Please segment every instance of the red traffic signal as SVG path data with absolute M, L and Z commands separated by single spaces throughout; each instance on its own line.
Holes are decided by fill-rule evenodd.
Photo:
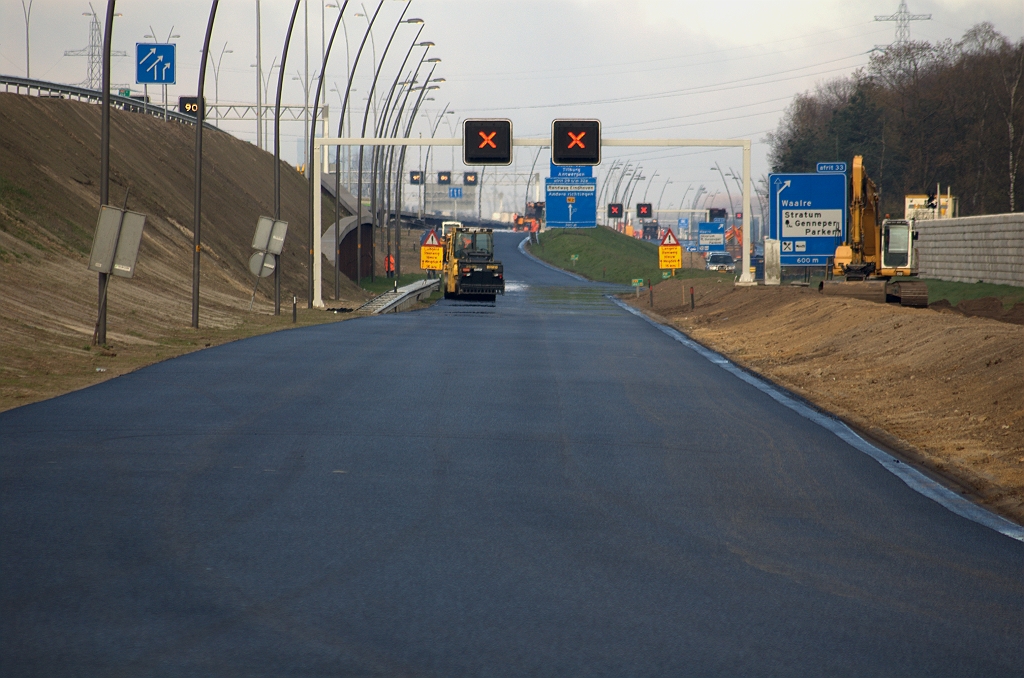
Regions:
M 648 203 L 638 203 L 636 207 L 636 213 L 638 218 L 645 219 L 652 218 L 653 215 L 652 204 Z
M 607 215 L 609 219 L 617 219 L 623 217 L 623 205 L 621 204 L 610 203 L 607 207 Z
M 601 126 L 599 120 L 554 120 L 552 124 L 552 136 L 551 151 L 553 165 L 595 165 L 600 164 L 601 156 Z
M 504 119 L 466 119 L 463 124 L 463 160 L 465 165 L 510 165 L 512 161 L 512 124 L 510 120 Z

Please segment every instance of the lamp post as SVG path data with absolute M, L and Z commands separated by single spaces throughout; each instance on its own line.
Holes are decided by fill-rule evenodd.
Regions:
M 397 70 L 396 76 L 385 100 L 375 130 L 376 136 L 384 136 L 389 125 L 391 114 L 395 108 L 392 104 L 392 99 L 397 105 L 397 99 L 394 95 L 403 71 L 424 27 L 422 18 L 406 19 L 403 23 L 416 24 L 420 26 L 401 64 Z M 372 198 L 372 212 L 376 215 L 378 211 L 378 206 L 383 206 L 386 215 L 391 207 L 386 187 L 382 195 L 378 188 L 378 182 L 383 186 L 388 185 L 387 177 L 381 175 L 380 171 L 385 155 L 387 155 L 390 169 L 390 163 L 393 159 L 393 146 L 389 154 L 383 147 L 375 147 L 371 164 L 371 183 L 374 187 Z M 426 44 L 425 53 L 433 46 L 432 42 Z M 388 228 L 388 219 L 384 218 L 383 228 Z M 398 124 L 396 121 L 396 132 Z
M 110 118 L 110 50 L 114 15 L 115 0 L 108 0 L 103 41 L 102 70 L 101 152 L 100 187 L 100 203 L 101 207 L 109 203 L 109 148 Z M 106 286 L 108 274 L 98 273 L 98 316 L 96 328 L 96 343 L 102 345 L 106 343 Z M 26 35 L 28 25 L 26 12 Z
M 647 179 L 642 172 L 642 165 L 638 165 L 631 179 L 627 184 L 625 191 L 627 194 L 625 202 L 627 212 L 632 201 L 632 197 L 639 182 Z
M 407 147 L 403 146 L 400 151 L 396 179 L 396 212 L 398 216 L 398 222 L 396 228 L 396 276 L 400 278 L 401 268 L 400 246 L 401 238 L 401 232 L 400 228 L 401 222 L 402 189 L 403 181 L 404 163 Z M 429 85 L 436 64 L 428 76 L 426 81 L 410 114 L 404 134 L 405 138 L 409 136 L 412 125 L 415 120 L 417 112 L 426 92 L 433 89 L 439 89 L 439 85 Z M 405 100 L 401 107 L 405 108 Z M 407 100 L 409 92 L 407 92 Z
M 162 83 L 162 97 L 164 112 L 164 119 L 167 120 L 167 85 Z M 179 38 L 182 36 L 173 33 L 174 26 L 172 25 L 165 43 L 170 43 L 170 39 Z M 143 36 L 146 38 L 151 38 L 155 44 L 157 40 L 156 33 L 150 24 L 150 34 Z M 146 102 L 148 105 L 148 85 L 144 85 L 144 92 L 147 98 Z
M 299 6 L 300 0 L 295 0 L 282 51 L 281 66 L 279 70 L 275 105 L 274 128 L 274 219 L 279 221 L 281 208 L 280 189 L 280 105 L 283 87 L 283 83 L 289 46 L 295 20 Z M 274 273 L 275 281 L 275 315 L 280 315 L 280 309 L 281 255 L 275 255 L 275 269 Z M 312 248 L 312 243 L 307 244 Z M 308 304 L 312 304 L 311 298 Z
M 605 176 L 598 196 L 598 205 L 604 204 L 604 195 L 610 179 L 614 172 L 621 167 L 621 163 L 620 159 L 615 159 Z M 607 220 L 607 215 L 604 219 Z
M 330 41 L 323 51 L 321 66 L 313 106 L 314 113 L 312 133 L 307 140 L 308 146 L 307 166 L 315 151 L 314 142 L 317 112 L 321 95 L 324 89 L 323 81 L 329 57 L 342 16 L 349 1 L 345 0 L 339 11 L 331 34 Z M 311 305 L 314 294 L 313 284 L 320 281 L 313 281 L 314 259 L 314 238 L 319 238 L 321 234 L 314 232 L 314 191 L 320 190 L 321 177 L 315 177 L 308 171 L 309 181 L 308 205 L 309 253 L 309 297 Z M 335 301 L 340 296 L 339 283 L 337 276 L 338 244 L 336 241 L 334 254 L 336 275 L 335 280 Z M 340 195 L 335 194 L 335 204 L 339 202 Z M 337 224 L 335 224 L 335 235 L 337 240 Z M 308 104 L 308 90 L 305 97 Z
M 663 186 L 663 188 L 658 200 L 656 212 L 660 212 L 660 208 L 663 197 L 668 185 L 674 182 L 669 177 Z
M 652 174 L 647 184 L 642 200 L 645 204 L 647 201 L 647 194 L 651 186 L 654 182 L 655 177 L 658 175 L 658 170 L 655 170 Z
M 360 44 L 348 75 L 348 83 L 339 120 L 338 137 L 342 136 L 352 90 L 351 84 L 368 37 L 372 40 L 372 27 L 385 0 L 380 0 L 372 19 L 367 20 L 368 25 Z M 356 264 L 356 278 L 355 282 L 358 288 L 361 278 L 361 243 L 362 219 L 361 186 L 360 187 L 360 196 L 357 200 L 356 207 L 356 239 L 357 243 Z M 339 230 L 337 225 L 340 218 L 340 201 L 335 200 L 335 246 L 339 248 L 338 236 Z M 340 172 L 335 173 L 335 196 L 340 195 Z M 335 266 L 338 270 L 340 257 L 336 252 L 335 261 Z M 362 162 L 362 147 L 360 147 L 360 166 Z M 361 167 L 359 181 L 361 185 Z
M 277 57 L 275 56 L 272 65 L 267 74 L 266 77 L 262 77 L 262 72 L 259 64 L 251 64 L 250 67 L 256 68 L 258 75 L 257 97 L 259 101 L 260 83 L 262 86 L 262 98 L 263 102 L 269 102 L 269 91 L 270 81 L 273 76 L 273 71 L 280 67 L 277 63 Z M 258 102 L 257 111 L 257 145 L 264 151 L 268 135 L 266 113 L 262 112 Z M 262 109 L 266 109 L 267 105 L 263 104 Z
M 734 218 L 735 213 L 731 196 L 731 192 L 729 191 L 728 184 L 725 179 L 725 176 L 716 160 L 715 166 L 710 169 L 717 170 L 721 177 L 728 197 L 730 208 L 730 214 L 726 221 L 728 226 Z
M 392 31 L 387 44 L 381 56 L 381 60 L 375 71 L 368 95 L 360 136 L 364 138 L 370 110 L 373 101 L 375 88 L 384 64 L 388 52 L 400 25 L 406 22 L 404 18 L 412 0 L 407 0 L 402 12 Z M 357 173 L 357 207 L 361 212 L 363 162 L 364 152 L 364 147 L 360 145 Z M 357 260 L 357 285 L 361 283 L 361 255 Z M 358 233 L 362 228 L 357 228 L 357 249 L 361 250 L 361 238 Z M 411 23 L 422 23 L 421 19 L 407 21 Z
M 627 161 L 623 167 L 616 185 L 610 202 L 614 203 L 618 203 L 619 190 L 623 179 L 627 176 L 629 176 L 630 169 L 632 162 Z
M 219 76 L 222 60 L 225 54 L 233 53 L 233 50 L 227 50 L 227 42 L 225 42 L 222 49 L 215 66 L 214 65 L 215 85 L 215 104 L 219 104 Z M 219 107 L 217 110 L 216 122 L 216 126 L 219 127 Z
M 192 327 L 198 329 L 199 321 L 200 246 L 202 181 L 202 138 L 205 110 L 203 104 L 207 61 L 214 22 L 219 0 L 213 0 L 204 41 L 203 52 L 201 57 L 197 97 L 198 102 L 196 120 L 195 164 L 194 215 L 193 233 L 194 239 L 193 266 Z M 110 86 L 108 81 L 105 85 L 105 97 Z M 110 6 L 114 5 L 112 0 Z
M 26 78 L 30 78 L 30 32 L 29 28 L 31 11 L 34 0 L 29 0 L 28 5 L 25 4 L 25 0 L 21 0 L 25 22 L 25 27 L 26 63 Z
M 454 114 L 454 111 L 447 110 L 451 102 L 448 102 L 437 117 L 432 126 L 431 135 L 432 140 L 435 136 L 441 120 L 444 116 Z M 430 154 L 433 146 L 428 146 L 423 161 L 423 172 L 428 172 L 427 168 L 430 164 Z M 419 215 L 421 219 L 425 212 L 425 189 L 421 189 L 421 203 Z M 429 115 L 425 114 L 430 123 Z M 432 171 L 432 165 L 429 171 Z

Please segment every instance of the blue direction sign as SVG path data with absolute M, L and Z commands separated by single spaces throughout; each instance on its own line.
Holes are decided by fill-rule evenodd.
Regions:
M 563 177 L 546 179 L 546 225 L 550 228 L 572 228 L 597 227 L 596 189 L 597 179 L 592 177 L 569 178 Z
M 713 222 L 703 222 L 698 224 L 698 232 L 697 251 L 704 252 L 722 252 L 726 251 L 725 244 L 725 225 L 724 221 L 715 221 Z
M 589 177 L 593 176 L 592 166 L 586 165 L 556 165 L 552 163 L 550 167 L 549 177 L 554 178 L 566 178 L 571 179 Z
M 847 170 L 847 164 L 844 162 L 821 162 L 817 164 L 816 169 L 818 173 L 845 173 Z
M 175 44 L 136 43 L 136 84 L 175 84 L 176 80 L 175 65 Z
M 463 195 L 463 191 L 462 187 L 449 187 L 449 198 L 454 199 L 461 199 Z
M 780 240 L 782 266 L 827 266 L 829 257 L 834 256 L 836 247 L 845 240 L 847 221 L 847 181 L 844 173 L 822 173 L 818 174 L 769 174 L 769 233 L 771 238 Z

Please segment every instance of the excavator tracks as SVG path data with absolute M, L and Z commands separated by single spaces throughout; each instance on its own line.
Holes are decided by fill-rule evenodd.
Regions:
M 928 306 L 928 292 L 926 282 L 916 281 L 897 280 L 886 283 L 886 293 L 887 297 L 894 297 L 899 300 L 900 305 L 907 307 L 924 308 Z

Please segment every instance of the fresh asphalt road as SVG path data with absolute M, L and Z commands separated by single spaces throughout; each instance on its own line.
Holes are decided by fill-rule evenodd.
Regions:
M 513 234 L 498 237 L 510 290 L 493 305 L 445 300 L 430 309 L 281 332 L 194 353 L 58 398 L 0 414 L 0 676 L 341 676 L 1024 675 L 1024 544 L 956 515 L 913 490 L 871 458 L 605 298 L 605 290 L 543 267 L 519 254 Z

